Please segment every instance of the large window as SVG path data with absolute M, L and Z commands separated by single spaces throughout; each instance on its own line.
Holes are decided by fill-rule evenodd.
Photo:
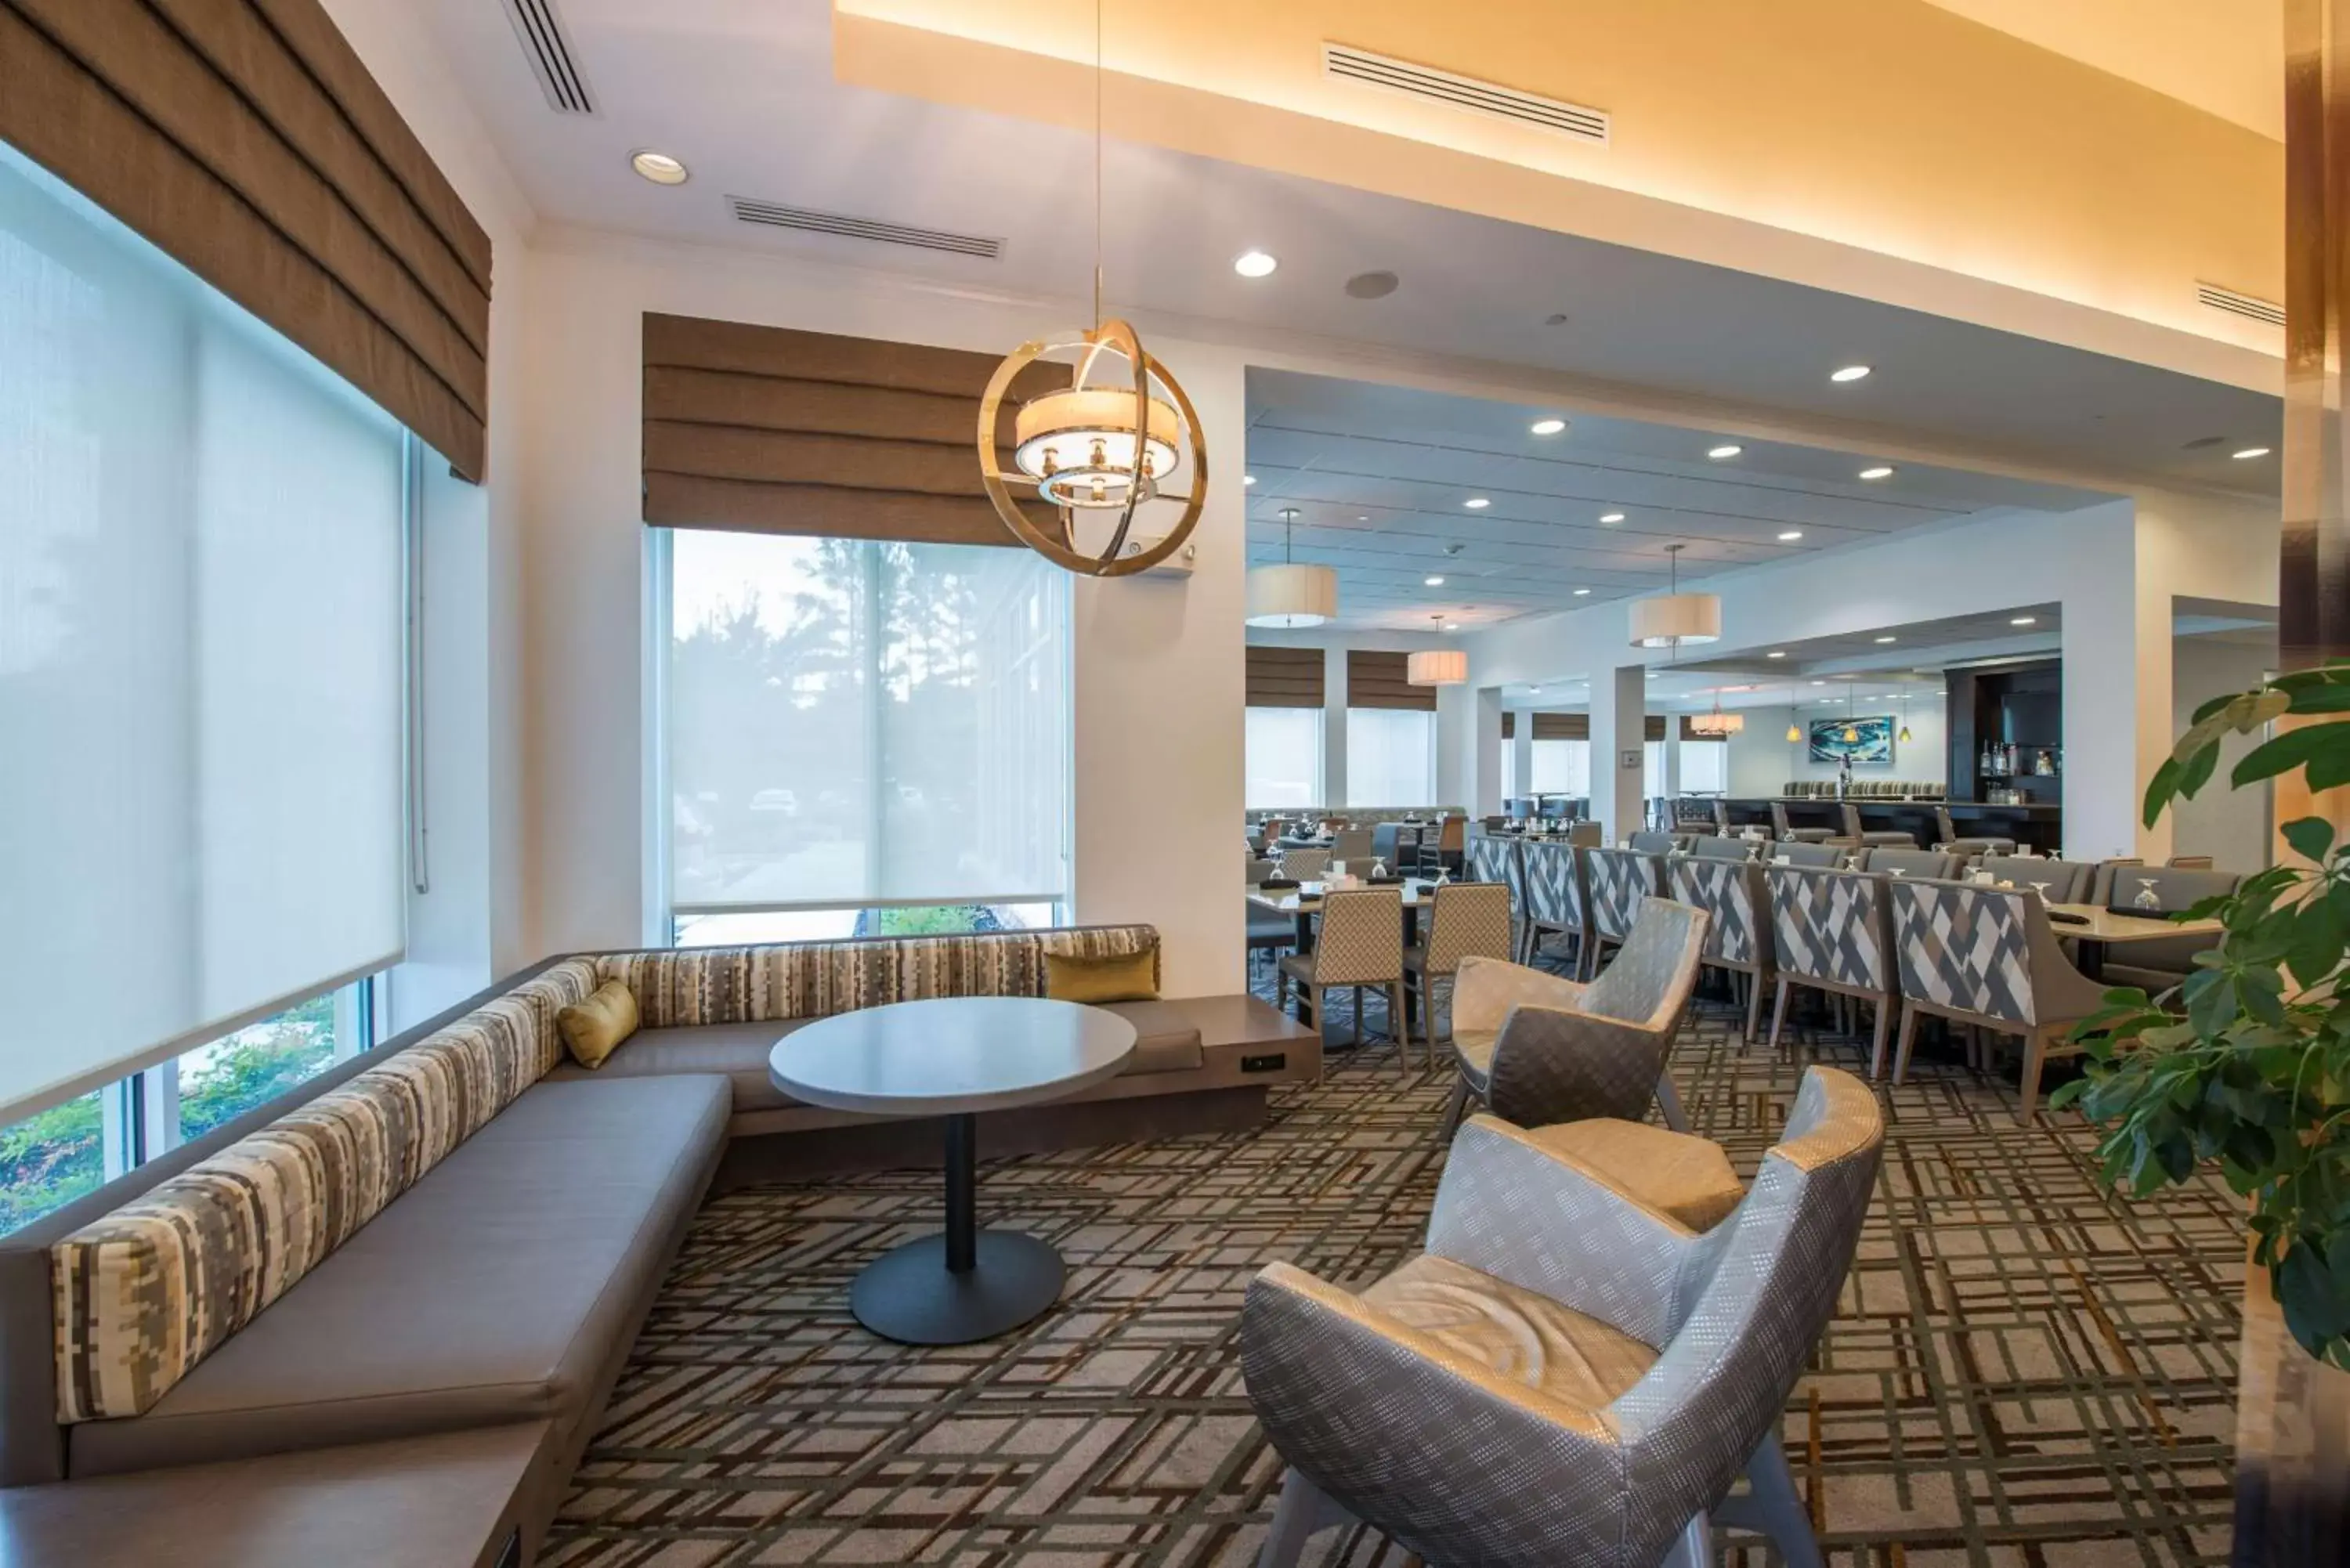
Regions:
M 1587 798 L 1590 793 L 1589 742 L 1584 740 L 1555 740 L 1538 739 L 1531 742 L 1532 763 L 1531 792 L 1540 794 L 1556 794 Z
M 1324 805 L 1324 712 L 1320 708 L 1251 707 L 1245 710 L 1244 755 L 1244 803 L 1248 809 L 1283 809 L 1318 808 Z
M 1685 742 L 1680 745 L 1680 788 L 1683 794 L 1720 794 L 1727 793 L 1727 763 L 1729 744 L 1722 742 Z
M 1435 714 L 1427 711 L 1350 708 L 1347 712 L 1346 804 L 1374 807 L 1394 807 L 1435 805 Z
M 665 680 L 671 907 L 680 940 L 723 940 L 710 917 L 947 908 L 962 915 L 871 914 L 861 929 L 888 930 L 926 918 L 938 929 L 1017 919 L 992 910 L 1057 902 L 1067 894 L 1070 755 L 1066 576 L 1028 550 L 681 531 L 668 536 L 669 617 Z
M 9 1015 L 0 1037 L 0 1122 L 16 1124 L 51 1106 L 81 1120 L 88 1092 L 398 959 L 403 941 L 403 432 L 387 414 L 120 224 L 5 148 L 0 148 L 0 987 Z

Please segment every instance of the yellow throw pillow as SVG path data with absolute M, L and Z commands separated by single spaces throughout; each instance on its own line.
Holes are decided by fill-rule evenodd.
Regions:
M 583 1001 L 558 1010 L 556 1023 L 569 1054 L 587 1068 L 596 1068 L 638 1029 L 639 1014 L 632 994 L 624 983 L 617 980 L 603 982 Z
M 1131 955 L 1097 957 L 1045 953 L 1047 999 L 1090 1003 L 1154 1000 L 1157 996 L 1156 951 L 1146 950 Z

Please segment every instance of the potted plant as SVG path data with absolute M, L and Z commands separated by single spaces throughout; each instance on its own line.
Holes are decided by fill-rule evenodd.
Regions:
M 2136 988 L 2109 991 L 2106 1008 L 2077 1031 L 2090 1059 L 2084 1076 L 2052 1096 L 2051 1107 L 2073 1105 L 2104 1132 L 2098 1149 L 2107 1184 L 2138 1197 L 2189 1179 L 2203 1161 L 2217 1161 L 2231 1189 L 2249 1199 L 2253 1267 L 2264 1270 L 2291 1335 L 2312 1357 L 2350 1370 L 2350 994 L 2343 991 L 2343 961 L 2350 924 L 2350 845 L 2322 817 L 2290 820 L 2281 830 L 2295 858 L 2247 877 L 2233 894 L 2202 901 L 2189 916 L 2220 919 L 2225 934 L 2163 1006 Z M 2231 787 L 2242 788 L 2298 772 L 2312 794 L 2350 783 L 2350 660 L 2279 677 L 2254 690 L 2204 703 L 2147 790 L 2144 818 L 2150 827 L 2175 799 L 2193 797 L 2215 774 L 2224 737 L 2254 734 L 2283 717 L 2302 719 L 2253 746 L 2230 772 Z

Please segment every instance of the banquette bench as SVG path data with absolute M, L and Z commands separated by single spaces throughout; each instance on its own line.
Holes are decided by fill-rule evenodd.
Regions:
M 807 1138 L 876 1131 L 867 1119 L 793 1104 L 766 1080 L 766 1051 L 792 1027 L 847 1009 L 929 996 L 1045 993 L 1048 956 L 1157 958 L 1152 928 L 1122 926 L 741 948 L 574 955 L 549 961 L 0 1242 L 0 1563 L 498 1564 L 530 1562 L 693 1213 L 726 1163 L 747 1179 Z M 1138 1049 L 1125 1074 L 1087 1091 L 1087 1112 L 1008 1141 L 1115 1141 L 1135 1124 L 1102 1113 L 1156 1102 L 1151 1128 L 1226 1125 L 1263 1104 L 1266 1086 L 1318 1075 L 1319 1040 L 1252 996 L 1108 1002 L 1138 1025 Z M 629 988 L 641 1027 L 594 1072 L 565 1059 L 556 1013 L 612 979 Z

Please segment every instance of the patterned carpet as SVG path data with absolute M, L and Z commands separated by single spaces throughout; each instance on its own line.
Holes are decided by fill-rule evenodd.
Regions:
M 1010 1159 L 983 1168 L 982 1213 L 1053 1240 L 1072 1267 L 1060 1306 L 1015 1336 L 960 1350 L 916 1350 L 875 1340 L 846 1314 L 847 1282 L 875 1252 L 939 1225 L 939 1177 L 912 1170 L 743 1191 L 712 1202 L 694 1225 L 541 1560 L 582 1568 L 806 1563 L 948 1563 L 989 1568 L 1117 1568 L 1253 1563 L 1281 1467 L 1252 1420 L 1236 1369 L 1235 1316 L 1245 1282 L 1275 1258 L 1358 1286 L 1415 1251 L 1442 1162 L 1434 1139 L 1450 1083 L 1376 1046 L 1336 1057 L 1326 1084 L 1277 1095 L 1274 1120 L 1256 1133 Z M 1908 1085 L 1885 1092 L 1889 1136 L 1879 1195 L 1840 1310 L 1786 1414 L 1786 1446 L 1837 1568 L 2220 1563 L 2227 1559 L 2242 1223 L 2220 1183 L 2134 1207 L 2099 1189 L 2077 1120 L 2016 1126 L 2012 1084 L 1922 1055 Z M 1675 1064 L 1691 1119 L 1749 1175 L 1784 1116 L 1801 1065 L 1737 1048 L 1729 1009 L 1700 1006 Z M 1400 1565 L 1403 1552 L 1369 1532 L 1332 1532 L 1315 1541 L 1323 1563 Z M 1803 1030 L 1804 1044 L 1834 1065 L 1863 1066 L 1858 1045 Z M 1751 1538 L 1729 1536 L 1731 1568 L 1777 1561 Z

